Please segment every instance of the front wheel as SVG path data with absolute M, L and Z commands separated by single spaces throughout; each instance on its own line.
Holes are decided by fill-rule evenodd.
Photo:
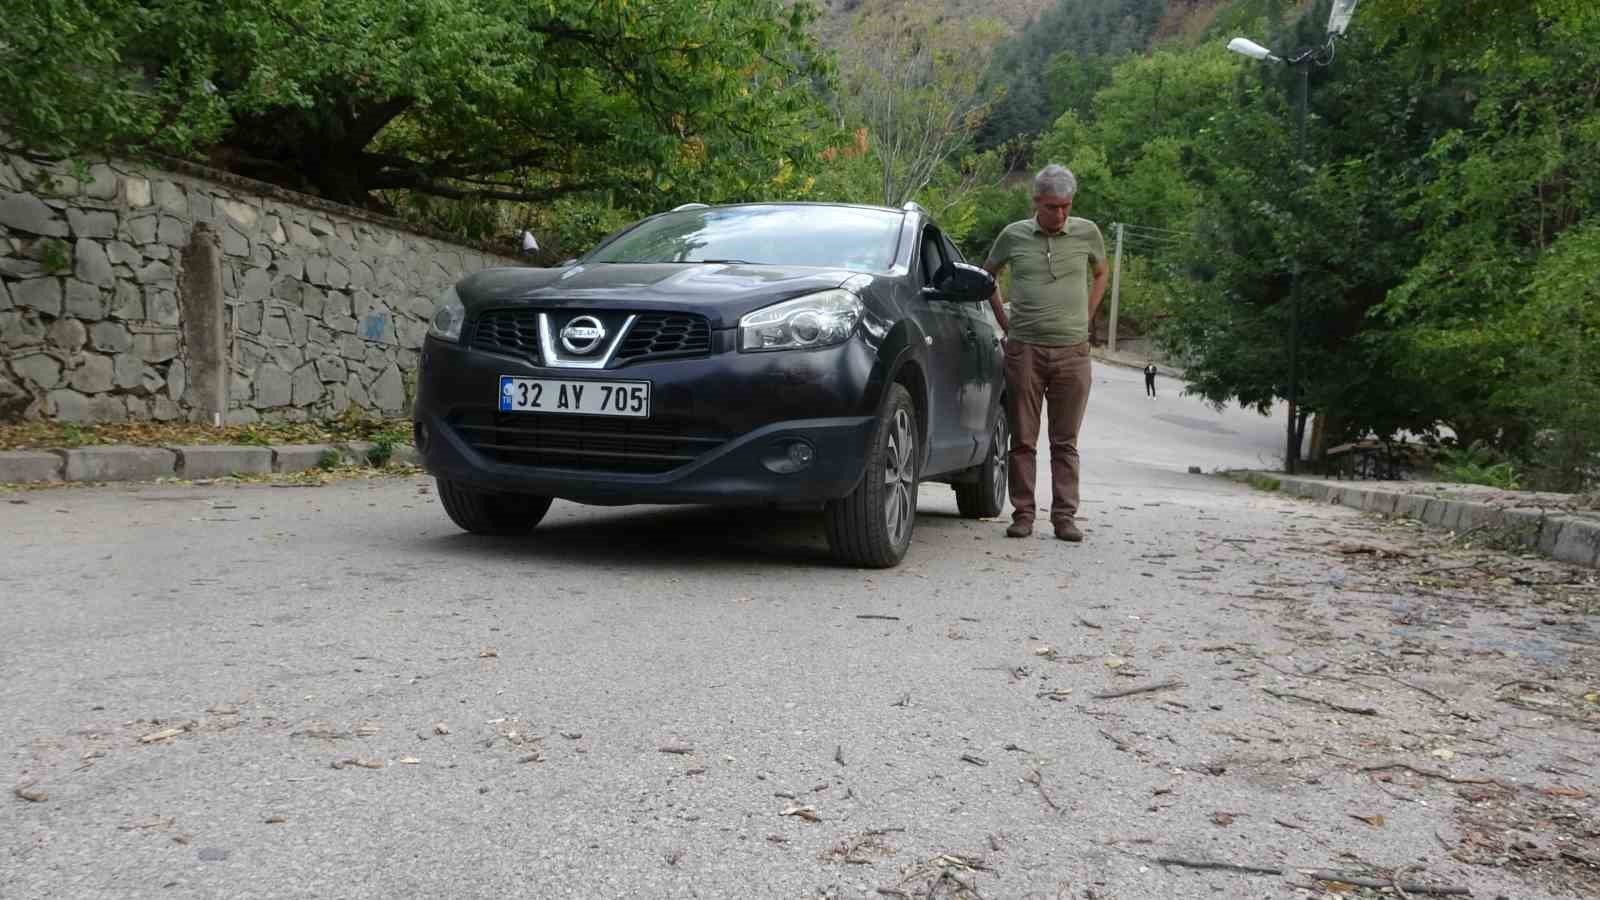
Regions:
M 978 467 L 977 478 L 972 482 L 955 485 L 958 510 L 963 517 L 972 519 L 995 518 L 1003 512 L 1008 494 L 1009 456 L 1009 419 L 1003 404 L 991 435 L 991 442 L 983 463 Z
M 436 480 L 439 498 L 451 520 L 461 529 L 474 534 L 509 536 L 525 535 L 533 530 L 546 514 L 552 503 L 552 498 L 528 495 L 482 491 L 460 483 L 440 478 Z
M 885 568 L 899 564 L 909 546 L 917 511 L 919 454 L 917 419 L 910 394 L 902 385 L 894 385 L 875 429 L 862 481 L 850 495 L 827 504 L 824 514 L 827 539 L 836 558 L 850 565 Z

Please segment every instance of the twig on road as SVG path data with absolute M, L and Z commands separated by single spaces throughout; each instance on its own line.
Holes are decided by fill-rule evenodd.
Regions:
M 1381 764 L 1361 767 L 1358 771 L 1368 773 L 1398 768 L 1407 770 L 1422 776 L 1434 778 L 1456 784 L 1490 784 L 1505 787 L 1499 780 L 1491 778 L 1481 779 L 1461 778 L 1434 770 L 1420 768 L 1407 763 L 1395 761 Z
M 1080 624 L 1091 629 L 1098 630 L 1103 630 L 1103 626 L 1094 623 L 1080 616 L 1078 620 Z
M 1178 857 L 1161 856 L 1154 858 L 1153 862 L 1160 865 L 1170 865 L 1198 869 L 1229 871 L 1247 874 L 1272 875 L 1283 875 L 1283 869 L 1275 867 L 1264 867 L 1209 860 L 1191 860 Z
M 1327 700 L 1286 692 L 1277 691 L 1269 687 L 1262 687 L 1263 691 L 1272 696 L 1282 699 L 1293 699 L 1327 707 L 1336 711 L 1359 715 L 1377 715 L 1378 711 L 1371 707 L 1354 707 Z
M 1451 701 L 1447 698 L 1426 688 L 1408 682 L 1387 673 L 1364 670 L 1351 670 L 1353 674 L 1382 677 L 1435 699 L 1442 703 L 1449 705 Z
M 1396 879 L 1379 879 L 1351 873 L 1327 870 L 1314 870 L 1303 872 L 1309 877 L 1317 881 L 1338 882 L 1363 887 L 1380 888 L 1390 888 L 1407 893 L 1449 896 L 1471 896 L 1471 888 L 1445 885 L 1429 885 L 1417 883 L 1408 883 L 1402 884 Z
M 1022 780 L 1027 783 L 1034 785 L 1047 806 L 1053 811 L 1059 812 L 1060 808 L 1053 800 L 1045 789 L 1040 771 L 1036 769 L 1030 769 Z
M 858 614 L 854 617 L 858 619 L 870 620 L 900 621 L 900 617 L 891 615 L 879 614 Z
M 1178 688 L 1186 686 L 1182 681 L 1175 679 L 1155 684 L 1140 686 L 1114 691 L 1099 693 L 1091 695 L 1095 700 L 1114 699 L 1129 696 Z

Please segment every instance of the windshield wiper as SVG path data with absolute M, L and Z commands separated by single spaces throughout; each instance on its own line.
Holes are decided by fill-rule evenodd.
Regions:
M 698 264 L 723 264 L 746 265 L 753 265 L 757 264 L 747 260 L 730 258 L 707 258 L 709 259 L 684 260 L 684 262 Z

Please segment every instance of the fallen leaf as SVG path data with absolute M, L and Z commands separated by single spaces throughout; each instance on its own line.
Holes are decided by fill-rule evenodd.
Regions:
M 1453 759 L 1456 755 L 1454 751 L 1443 748 L 1433 750 L 1431 755 L 1439 759 L 1448 761 Z
M 695 752 L 693 747 L 688 745 L 674 743 L 664 745 L 658 748 L 659 752 L 668 754 L 685 755 L 691 754 Z
M 576 740 L 581 739 L 583 735 L 579 732 L 564 731 L 560 732 L 560 736 L 569 740 Z
M 265 819 L 265 824 L 283 824 L 288 822 L 288 817 L 281 815 L 273 815 Z
M 1073 689 L 1069 687 L 1065 688 L 1057 688 L 1036 693 L 1036 698 L 1045 698 L 1057 701 L 1063 701 L 1069 698 L 1072 693 Z
M 542 751 L 536 751 L 520 757 L 518 761 L 523 764 L 530 763 L 541 763 L 546 760 Z
M 810 822 L 820 822 L 821 820 L 813 806 L 793 804 L 786 807 L 780 814 L 780 816 L 791 816 L 803 819 Z
M 369 723 L 364 723 L 354 728 L 354 735 L 361 737 L 370 737 L 381 733 L 381 726 Z
M 1117 669 L 1126 665 L 1127 661 L 1119 657 L 1108 657 L 1105 661 L 1106 668 Z
M 440 735 L 448 735 L 452 732 L 450 728 L 445 722 L 439 722 L 434 724 L 433 729 L 435 734 Z
M 1225 827 L 1234 823 L 1235 819 L 1235 815 L 1225 812 L 1218 811 L 1213 813 L 1212 820 L 1214 824 Z
M 184 733 L 184 729 L 180 728 L 168 728 L 157 732 L 140 737 L 139 741 L 146 744 L 169 740 Z
M 415 765 L 421 763 L 418 758 L 411 756 L 403 756 L 398 759 L 397 763 L 405 765 Z
M 1373 827 L 1381 827 L 1385 825 L 1385 817 L 1380 814 L 1376 814 L 1368 816 L 1362 816 L 1351 814 L 1351 818 L 1361 821 Z
M 1058 654 L 1054 647 L 1044 646 L 1034 650 L 1032 655 L 1043 657 L 1052 661 L 1057 658 Z
M 479 656 L 481 658 L 498 658 L 498 653 L 495 648 L 485 648 L 480 651 Z
M 14 788 L 14 794 L 19 798 L 26 801 L 36 803 L 48 801 L 48 793 L 44 790 L 33 787 L 31 783 L 23 785 L 19 785 Z
M 1583 696 L 1584 700 L 1592 704 L 1600 704 L 1600 691 L 1596 691 L 1585 693 Z
M 1575 799 L 1585 799 L 1588 795 L 1586 791 L 1577 787 L 1556 786 L 1542 789 L 1540 792 L 1547 796 Z
M 342 769 L 353 766 L 371 769 L 381 769 L 387 767 L 384 760 L 361 757 L 341 757 L 331 764 L 333 769 Z

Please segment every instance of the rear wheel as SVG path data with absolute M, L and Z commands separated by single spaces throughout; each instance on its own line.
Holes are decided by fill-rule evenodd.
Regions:
M 862 481 L 850 495 L 827 504 L 824 514 L 827 538 L 836 558 L 850 565 L 884 568 L 899 564 L 909 546 L 916 519 L 919 457 L 917 419 L 910 394 L 902 385 L 894 385 L 875 429 Z
M 958 509 L 963 517 L 976 519 L 997 517 L 1003 512 L 1008 494 L 1009 456 L 1009 418 L 1002 404 L 991 437 L 991 442 L 983 463 L 978 467 L 976 480 L 968 483 L 954 485 Z
M 479 490 L 447 479 L 436 479 L 438 495 L 445 510 L 453 522 L 468 533 L 490 535 L 523 535 L 532 531 L 546 514 L 552 503 L 552 498 Z

